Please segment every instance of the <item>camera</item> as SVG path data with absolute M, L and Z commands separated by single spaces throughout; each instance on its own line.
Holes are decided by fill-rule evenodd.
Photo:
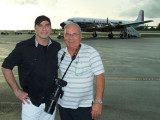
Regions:
M 47 101 L 45 105 L 45 110 L 44 111 L 50 114 L 54 114 L 53 113 L 55 109 L 55 107 L 57 103 L 59 97 L 59 95 L 61 99 L 63 95 L 62 87 L 66 86 L 67 84 L 67 82 L 61 79 L 57 78 L 55 78 L 55 86 L 53 91 L 51 95 Z

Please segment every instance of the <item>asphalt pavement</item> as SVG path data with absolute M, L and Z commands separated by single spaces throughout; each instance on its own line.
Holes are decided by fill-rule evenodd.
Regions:
M 160 47 L 160 38 L 145 38 L 121 39 L 115 38 L 117 39 L 99 38 L 94 39 L 92 38 L 84 38 L 81 42 L 92 46 L 98 50 L 102 58 L 105 69 L 105 76 L 106 78 L 104 95 L 103 102 L 103 111 L 101 117 L 96 120 L 160 120 L 160 94 L 159 96 L 160 90 L 160 53 L 159 55 Z M 21 103 L 17 99 L 5 81 L 1 72 L 0 73 L 0 120 L 21 120 Z M 29 35 L 22 35 L 23 37 L 18 36 L 14 38 L 14 36 L 4 36 L 0 38 L 0 65 L 4 59 L 10 52 L 14 47 L 17 42 L 24 40 L 32 36 Z M 66 47 L 65 46 L 63 39 L 57 41 L 61 43 L 62 47 Z M 15 66 L 14 72 L 16 76 L 16 79 L 18 79 L 17 69 Z M 58 111 L 57 110 L 56 120 L 60 120 Z M 56 37 L 51 36 L 52 39 Z

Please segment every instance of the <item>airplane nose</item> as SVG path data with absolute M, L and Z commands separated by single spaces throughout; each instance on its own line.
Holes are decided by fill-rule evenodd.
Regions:
M 61 25 L 62 29 L 64 29 L 64 26 L 71 23 L 74 23 L 70 21 L 66 21 L 61 23 L 60 22 L 60 27 Z
M 65 22 L 61 22 L 63 23 L 60 23 L 60 25 L 62 28 L 63 30 L 65 25 L 66 25 Z

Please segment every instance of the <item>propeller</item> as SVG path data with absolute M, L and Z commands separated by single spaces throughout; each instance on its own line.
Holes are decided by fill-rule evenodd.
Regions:
M 109 31 L 110 24 L 108 18 L 108 16 L 106 22 L 105 28 L 106 26 L 107 31 Z
M 107 16 L 107 25 L 109 25 L 108 18 Z
M 105 28 L 106 27 L 110 26 L 109 25 L 108 17 L 107 16 Z
M 93 22 L 93 27 L 91 28 L 96 29 L 96 23 L 94 19 Z

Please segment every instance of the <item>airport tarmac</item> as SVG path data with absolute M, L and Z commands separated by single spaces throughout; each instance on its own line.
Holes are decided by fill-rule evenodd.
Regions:
M 90 38 L 84 38 L 81 42 L 92 46 L 98 50 L 102 58 L 104 64 L 105 70 L 105 76 L 106 78 L 104 95 L 103 102 L 103 109 L 102 116 L 98 120 L 160 120 L 160 94 L 159 96 L 160 90 L 160 53 L 159 55 L 160 47 L 160 38 L 147 38 L 119 39 L 97 38 L 96 39 Z M 0 120 L 20 120 L 21 108 L 21 104 L 13 94 L 11 90 L 5 81 L 0 70 Z M 14 47 L 17 42 L 24 40 L 31 37 L 31 35 L 24 35 L 14 36 L 16 35 L 2 36 L 1 34 L 0 43 L 0 65 L 4 59 L 10 52 Z M 64 47 L 65 45 L 63 40 L 56 40 Z M 18 79 L 17 68 L 15 68 L 14 73 L 16 74 L 16 78 Z M 60 120 L 58 112 L 57 111 L 56 120 Z M 53 36 L 50 37 L 55 39 L 55 37 Z

